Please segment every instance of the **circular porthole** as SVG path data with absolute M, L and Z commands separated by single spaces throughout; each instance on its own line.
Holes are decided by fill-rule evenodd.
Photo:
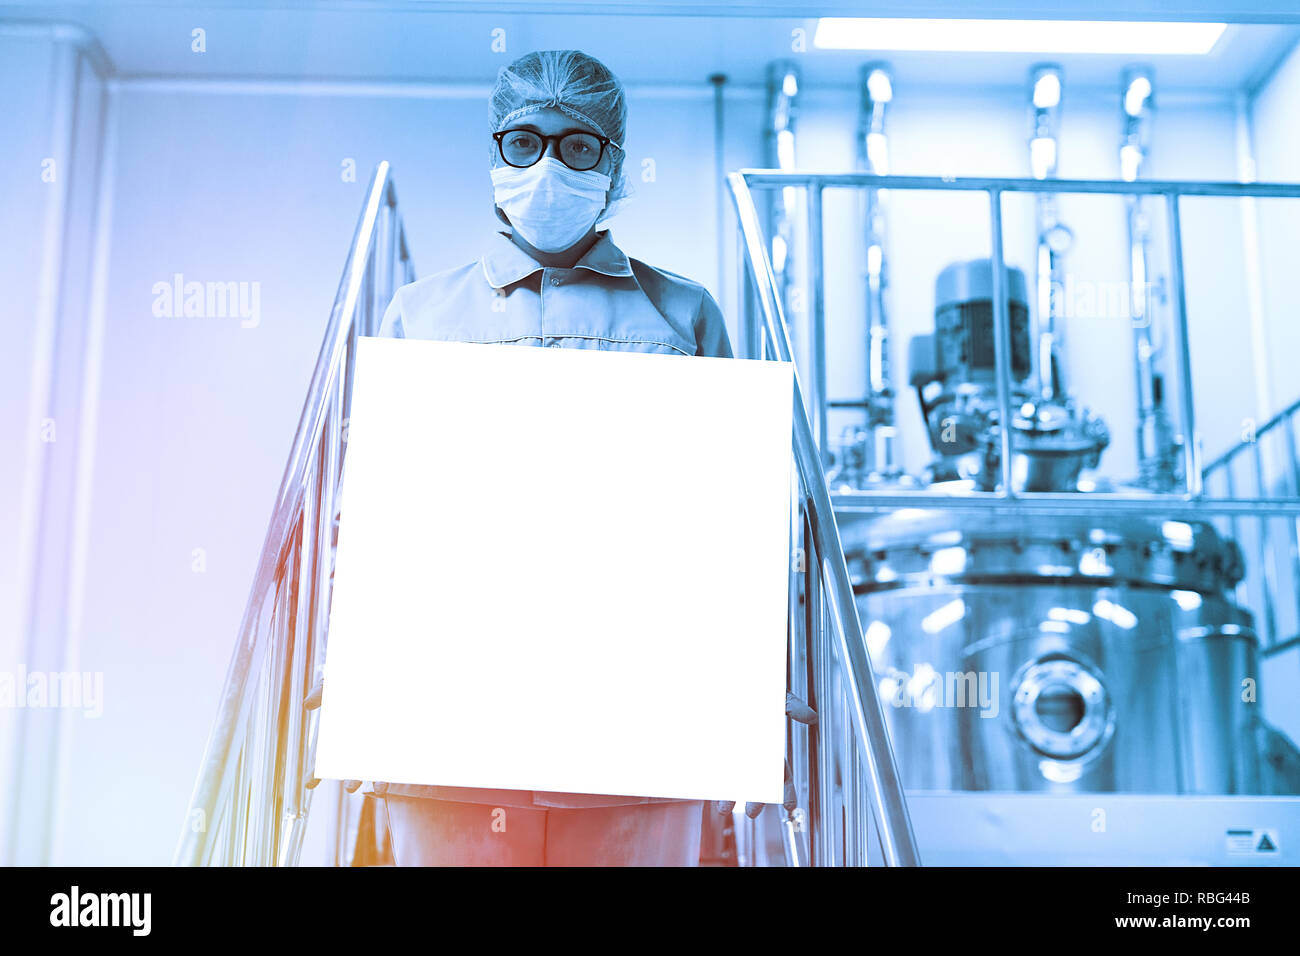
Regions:
M 1018 676 L 1013 697 L 1013 710 L 1016 727 L 1025 740 L 1041 754 L 1059 760 L 1076 760 L 1097 749 L 1108 739 L 1113 728 L 1109 696 L 1099 674 L 1076 660 L 1065 658 L 1052 658 L 1033 662 L 1025 667 Z

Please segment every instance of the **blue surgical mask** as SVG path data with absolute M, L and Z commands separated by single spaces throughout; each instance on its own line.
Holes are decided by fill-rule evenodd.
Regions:
M 521 236 L 536 249 L 547 252 L 558 252 L 573 246 L 593 226 L 605 208 L 611 181 L 609 177 L 594 170 L 576 171 L 551 157 L 543 157 L 534 165 L 524 168 L 501 166 L 491 171 L 495 201 Z

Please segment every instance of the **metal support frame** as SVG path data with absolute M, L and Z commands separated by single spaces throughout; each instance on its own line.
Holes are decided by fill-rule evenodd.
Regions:
M 819 192 L 829 187 L 868 189 L 983 192 L 990 196 L 990 242 L 993 264 L 996 366 L 1000 421 L 1010 421 L 1010 321 L 1005 284 L 1000 269 L 1004 261 L 1001 198 L 1006 193 L 1161 196 L 1166 203 L 1180 394 L 1186 480 L 1183 492 L 1155 494 L 1138 499 L 1125 495 L 1090 494 L 1086 496 L 1014 492 L 1008 479 L 1010 435 L 1002 429 L 1002 489 L 959 497 L 930 492 L 846 492 L 835 496 L 837 510 L 880 511 L 901 507 L 1005 508 L 1008 503 L 1031 509 L 1041 507 L 1048 512 L 1102 515 L 1125 509 L 1188 515 L 1286 515 L 1300 517 L 1300 500 L 1285 498 L 1222 499 L 1205 497 L 1199 447 L 1196 441 L 1187 309 L 1182 262 L 1180 200 L 1185 197 L 1260 198 L 1300 199 L 1300 184 L 1286 184 L 1143 180 L 1133 181 L 971 177 L 880 176 L 862 172 L 792 172 L 770 169 L 745 169 L 729 175 L 735 201 L 753 203 L 751 190 L 799 188 Z M 818 287 L 823 281 L 821 275 L 809 280 Z
M 1011 332 L 1002 225 L 1002 198 L 1006 193 L 1061 194 L 1072 193 L 1163 197 L 1167 210 L 1182 421 L 1185 482 L 1183 491 L 1144 495 L 1016 493 L 1012 484 L 1011 430 L 1001 427 L 1001 489 L 958 496 L 926 490 L 854 491 L 830 496 L 817 465 L 820 459 L 801 395 L 796 395 L 796 451 L 809 536 L 818 555 L 806 576 L 806 674 L 792 667 L 792 689 L 805 692 L 821 716 L 806 758 L 807 780 L 795 780 L 811 821 L 811 859 L 817 866 L 859 862 L 860 835 L 869 808 L 858 799 L 856 758 L 862 759 L 870 805 L 886 863 L 918 862 L 910 820 L 894 763 L 836 523 L 835 514 L 882 513 L 902 508 L 973 509 L 994 513 L 1111 516 L 1117 513 L 1162 514 L 1177 518 L 1285 516 L 1294 530 L 1300 526 L 1300 497 L 1256 498 L 1206 497 L 1196 434 L 1179 204 L 1182 197 L 1277 198 L 1300 199 L 1300 185 L 1241 183 L 883 176 L 865 172 L 829 172 L 744 169 L 728 175 L 747 261 L 742 277 L 741 301 L 757 303 L 761 323 L 751 313 L 745 327 L 765 332 L 766 351 L 753 356 L 792 362 L 789 333 L 753 190 L 805 189 L 815 222 L 825 188 L 985 192 L 989 198 L 997 392 L 1000 423 L 1012 421 Z M 819 267 L 809 278 L 814 303 L 821 301 L 824 279 Z M 820 231 L 812 231 L 813 263 L 819 264 Z M 823 610 L 832 632 L 828 639 L 817 619 Z M 824 348 L 823 330 L 814 332 L 810 339 Z M 809 357 L 819 375 L 825 356 Z M 849 706 L 841 724 L 841 700 Z M 856 747 L 842 748 L 845 739 L 855 740 Z

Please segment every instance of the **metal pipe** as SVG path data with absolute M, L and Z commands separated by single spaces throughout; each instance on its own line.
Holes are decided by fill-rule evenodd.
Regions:
M 1129 196 L 1125 198 L 1130 284 L 1129 299 L 1135 363 L 1136 445 L 1140 483 L 1144 486 L 1163 491 L 1171 490 L 1176 483 L 1176 451 L 1165 407 L 1163 382 L 1152 327 L 1149 223 L 1142 196 Z M 1121 85 L 1121 114 L 1123 126 L 1120 148 L 1121 177 L 1127 181 L 1139 180 L 1146 164 L 1154 106 L 1152 78 L 1148 69 L 1127 71 Z
M 1256 542 L 1257 548 L 1258 573 L 1262 582 L 1264 622 L 1263 646 L 1270 646 L 1278 640 L 1275 603 L 1276 587 L 1276 552 L 1272 545 L 1270 523 L 1268 517 L 1262 517 L 1259 522 Z M 1257 492 L 1260 496 L 1264 495 L 1266 482 L 1265 470 L 1258 441 L 1254 445 L 1253 461 Z
M 819 715 L 817 724 L 810 728 L 810 764 L 811 778 L 809 807 L 811 816 L 812 858 L 816 866 L 832 866 L 836 864 L 834 832 L 839 816 L 834 793 L 835 763 L 832 747 L 835 735 L 835 718 L 830 690 L 834 679 L 833 652 L 826 633 L 824 606 L 820 586 L 820 568 L 814 559 L 811 526 L 808 520 L 808 506 L 801 501 L 800 512 L 807 552 L 804 578 L 806 587 L 805 612 L 813 669 L 811 693 L 807 701 Z
M 871 471 L 888 476 L 898 473 L 893 387 L 889 356 L 889 326 L 885 300 L 888 277 L 885 249 L 885 192 L 870 187 L 864 192 L 866 233 L 865 362 L 867 428 L 871 437 L 867 460 Z M 892 78 L 888 64 L 872 63 L 864 66 L 860 73 L 860 102 L 858 136 L 859 167 L 876 176 L 889 175 L 886 121 L 893 95 Z
M 737 232 L 737 253 L 736 264 L 740 335 L 741 340 L 738 354 L 743 358 L 754 360 L 762 360 L 762 333 L 755 319 L 752 295 L 750 290 L 748 262 L 744 250 L 744 236 Z
M 814 665 L 810 655 L 808 602 L 804 583 L 807 576 L 807 553 L 805 547 L 804 521 L 796 471 L 791 469 L 790 524 L 791 559 L 788 586 L 788 605 L 790 612 L 788 674 L 788 688 L 799 698 L 811 702 L 810 668 Z M 787 835 L 799 844 L 793 852 L 787 844 L 788 865 L 806 865 L 809 858 L 811 803 L 811 781 L 810 744 L 815 739 L 806 725 L 788 720 L 787 755 L 796 797 L 796 806 L 792 812 L 795 826 L 785 828 L 790 831 Z
M 828 442 L 824 281 L 822 195 L 820 187 L 809 189 L 807 208 L 808 212 L 810 275 L 810 320 L 807 326 L 810 390 L 811 395 L 810 416 L 823 467 L 828 463 Z
M 1188 320 L 1184 277 L 1179 198 L 1178 194 L 1168 194 L 1166 199 L 1171 281 L 1174 296 L 1175 314 L 1174 331 L 1178 356 L 1180 384 L 1179 393 L 1182 417 L 1184 486 L 1188 496 L 1197 497 L 1203 493 L 1203 477 L 1200 470 L 1199 442 L 1196 428 L 1192 381 Z
M 1293 625 L 1300 633 L 1300 517 L 1287 521 L 1291 564 L 1291 592 L 1295 597 Z M 1288 470 L 1290 494 L 1300 499 L 1300 460 L 1297 456 L 1296 442 L 1292 424 L 1289 420 L 1284 430 L 1290 466 Z
M 284 787 L 286 816 L 292 819 L 301 815 L 306 772 L 304 723 L 306 712 L 303 706 L 311 676 L 308 672 L 311 647 L 319 618 L 320 595 L 318 589 L 319 573 L 328 540 L 321 533 L 332 522 L 333 512 L 325 496 L 327 449 L 334 436 L 333 415 L 327 415 L 317 454 L 317 468 L 308 477 L 307 506 L 304 510 L 300 542 L 297 548 L 301 573 L 297 585 L 297 598 L 285 704 L 285 719 L 289 749 L 286 758 Z
M 726 190 L 725 181 L 726 159 L 725 120 L 725 100 L 724 95 L 727 78 L 726 74 L 716 73 L 709 76 L 709 81 L 713 88 L 713 149 L 714 171 L 716 248 L 718 283 L 721 292 L 725 271 L 726 245 Z
M 800 74 L 798 65 L 793 60 L 779 60 L 769 64 L 767 71 L 767 125 L 765 131 L 765 162 L 774 168 L 792 171 L 795 167 L 795 130 L 799 110 Z M 787 189 L 766 198 L 767 235 L 770 239 L 769 253 L 780 299 L 791 312 L 795 312 L 792 294 L 797 285 L 794 267 L 794 250 L 798 247 L 795 232 L 797 217 L 797 190 Z M 805 331 L 801 322 L 795 332 L 796 336 L 803 335 Z M 811 402 L 807 413 L 812 414 Z
M 995 361 L 999 419 L 1001 495 L 1009 499 L 1014 498 L 1012 459 L 1012 424 L 1011 399 L 1012 389 L 1010 320 L 1007 281 L 1005 270 L 1001 202 L 1002 194 L 998 189 L 990 190 L 990 204 L 993 326 L 995 350 Z
M 1061 297 L 1055 292 L 1063 287 L 1063 256 L 1072 235 L 1059 221 L 1054 193 L 1037 194 L 1035 206 L 1037 241 L 1035 262 L 1036 274 L 1035 348 L 1032 357 L 1040 398 L 1050 401 L 1059 390 L 1065 392 L 1064 382 L 1058 382 L 1055 357 L 1060 340 L 1058 317 Z M 1049 64 L 1036 67 L 1030 73 L 1029 95 L 1032 121 L 1031 137 L 1029 143 L 1031 172 L 1036 180 L 1055 179 L 1059 154 L 1058 126 L 1062 93 L 1062 72 L 1059 66 Z
M 915 865 L 919 863 L 909 815 L 871 665 L 867 655 L 854 595 L 819 455 L 804 408 L 798 368 L 793 369 L 794 398 L 794 443 L 799 470 L 807 496 L 813 541 L 827 586 L 826 597 L 836 634 L 836 651 L 850 699 L 852 722 L 872 786 L 872 798 L 884 860 L 891 865 Z M 794 362 L 772 268 L 764 248 L 757 210 L 744 175 L 735 172 L 728 177 L 751 263 L 758 272 L 759 302 L 770 342 L 779 361 Z

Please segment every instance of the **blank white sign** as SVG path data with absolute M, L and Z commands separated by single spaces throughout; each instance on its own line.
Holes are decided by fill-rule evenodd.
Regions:
M 653 354 L 363 338 L 358 348 L 316 768 L 317 777 L 466 787 L 773 802 L 782 800 L 791 481 L 792 373 L 789 364 Z

